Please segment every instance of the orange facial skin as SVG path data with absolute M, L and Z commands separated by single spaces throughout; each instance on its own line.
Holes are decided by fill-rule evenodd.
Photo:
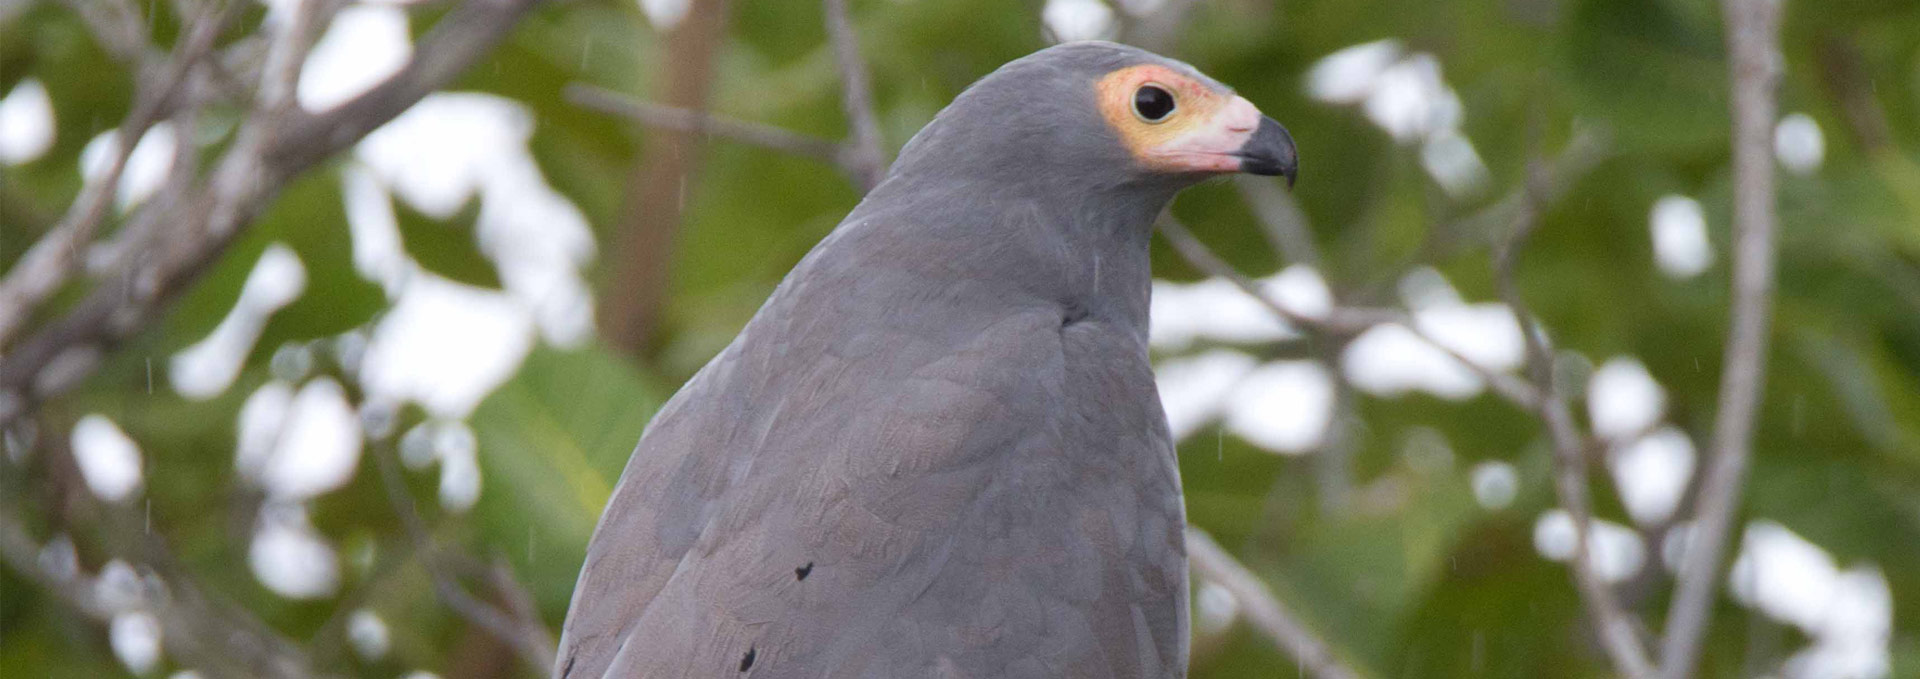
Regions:
M 1241 160 L 1235 153 L 1251 138 L 1261 121 L 1260 111 L 1244 98 L 1217 89 L 1162 65 L 1145 64 L 1119 69 L 1102 77 L 1095 85 L 1096 97 L 1102 116 L 1134 158 L 1149 170 L 1173 173 L 1229 173 L 1241 170 Z M 1135 113 L 1133 105 L 1136 90 L 1151 83 L 1174 95 L 1175 110 L 1160 121 L 1148 121 Z

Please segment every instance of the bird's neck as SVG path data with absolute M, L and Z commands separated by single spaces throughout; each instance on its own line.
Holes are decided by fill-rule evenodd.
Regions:
M 949 190 L 930 190 L 925 185 L 881 186 L 873 196 L 884 200 L 893 191 L 912 192 L 916 209 L 903 219 L 875 214 L 876 231 L 885 230 L 898 256 L 935 259 L 938 264 L 924 268 L 923 284 L 934 290 L 959 286 L 1033 303 L 1058 304 L 1070 314 L 1084 314 L 1145 333 L 1151 276 L 1148 246 L 1153 222 L 1178 187 L 1076 186 L 1070 180 L 1023 182 L 977 181 Z

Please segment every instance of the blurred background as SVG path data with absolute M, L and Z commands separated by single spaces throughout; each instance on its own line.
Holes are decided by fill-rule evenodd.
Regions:
M 595 520 L 651 411 L 730 340 L 782 277 L 856 203 L 876 168 L 966 85 L 1007 61 L 1064 39 L 1118 39 L 1178 57 L 1235 88 L 1293 131 L 1305 160 L 1294 192 L 1262 179 L 1215 180 L 1183 194 L 1171 215 L 1266 299 L 1251 296 L 1217 263 L 1156 238 L 1152 345 L 1195 527 L 1225 550 L 1195 556 L 1193 677 L 1621 677 L 1574 582 L 1576 558 L 1656 652 L 1708 468 L 1728 324 L 1732 179 L 1727 52 L 1720 5 L 1706 0 L 854 0 L 365 1 L 315 0 L 0 0 L 0 676 L 541 677 Z M 1710 602 L 1698 677 L 1920 678 L 1920 2 L 1824 0 L 1784 4 L 1778 112 L 1768 132 L 1780 215 L 1777 293 L 1752 456 Z M 1556 492 L 1556 448 L 1526 392 L 1547 376 L 1567 400 L 1579 438 L 1563 470 L 1582 474 L 1594 521 Z M 1523 328 L 1536 328 L 1552 352 L 1530 363 Z M 1516 316 L 1501 288 L 1509 281 L 1532 315 Z

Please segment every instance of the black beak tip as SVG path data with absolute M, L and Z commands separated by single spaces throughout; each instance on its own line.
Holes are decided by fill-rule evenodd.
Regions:
M 1263 117 L 1253 136 L 1245 143 L 1237 154 L 1242 160 L 1241 170 L 1247 173 L 1266 176 L 1284 176 L 1290 189 L 1297 179 L 1297 150 L 1290 134 L 1282 125 L 1270 118 Z

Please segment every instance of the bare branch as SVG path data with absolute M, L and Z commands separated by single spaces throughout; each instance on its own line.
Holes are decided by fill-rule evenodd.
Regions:
M 601 295 L 596 321 L 610 347 L 640 358 L 657 349 L 670 283 L 675 243 L 685 221 L 686 199 L 698 186 L 704 158 L 699 137 L 669 129 L 663 133 L 647 135 L 645 148 L 627 175 L 623 200 L 611 228 L 607 290 L 620 293 Z M 654 91 L 664 104 L 705 114 L 710 107 L 719 53 L 725 44 L 732 15 L 732 0 L 687 0 L 686 11 L 664 36 L 665 55 Z
M 92 33 L 97 44 L 115 58 L 137 68 L 154 56 L 145 23 L 136 7 L 127 0 L 64 0 L 64 4 L 82 19 Z
M 685 108 L 635 100 L 615 92 L 585 84 L 572 84 L 565 89 L 566 98 L 577 105 L 626 118 L 652 127 L 727 139 L 833 165 L 849 176 L 865 192 L 877 185 L 887 169 L 886 153 L 872 99 L 869 73 L 859 51 L 858 36 L 852 25 L 845 0 L 824 0 L 825 24 L 842 84 L 842 107 L 851 127 L 851 136 L 844 143 L 793 132 L 783 128 Z
M 489 570 L 487 574 L 495 587 L 509 593 L 506 597 L 515 614 L 505 612 L 468 592 L 448 570 L 456 556 L 436 546 L 405 485 L 389 445 L 374 454 L 386 493 L 415 547 L 421 566 L 428 573 L 437 596 L 459 616 L 510 646 L 530 668 L 537 672 L 545 672 L 554 666 L 555 648 L 551 635 L 544 627 L 537 614 L 527 602 L 530 598 L 507 571 Z
M 306 56 L 318 34 L 318 28 L 326 26 L 342 4 L 342 0 L 302 0 L 294 5 L 268 46 L 263 66 L 256 106 L 259 111 L 269 115 L 284 115 L 295 103 L 295 93 Z
M 1163 214 L 1156 224 L 1158 230 L 1185 260 L 1208 275 L 1226 279 L 1246 293 L 1252 296 L 1272 313 L 1290 325 L 1318 332 L 1341 334 L 1354 334 L 1377 323 L 1397 320 L 1398 316 L 1389 311 L 1378 317 L 1356 318 L 1330 315 L 1328 319 L 1311 318 L 1299 314 L 1275 301 L 1252 279 L 1232 267 L 1197 238 L 1177 219 L 1168 214 Z
M 1733 221 L 1732 308 L 1711 445 L 1712 455 L 1697 500 L 1692 538 L 1680 569 L 1662 648 L 1662 674 L 1669 679 L 1684 679 L 1692 674 L 1709 621 L 1724 551 L 1744 486 L 1760 398 L 1764 389 L 1774 283 L 1776 215 L 1771 137 L 1776 114 L 1775 92 L 1781 73 L 1779 37 L 1782 0 L 1722 0 L 1730 67 L 1734 192 Z
M 375 551 L 375 560 L 356 580 L 354 589 L 344 593 L 336 600 L 333 610 L 306 641 L 306 648 L 318 667 L 333 666 L 346 651 L 349 644 L 349 626 L 354 613 L 367 608 L 379 608 L 376 598 L 394 589 L 394 581 L 406 574 L 405 566 L 420 558 L 410 537 L 403 536 L 390 544 L 383 542 Z
M 1337 516 L 1348 506 L 1352 492 L 1355 455 L 1362 442 L 1359 427 L 1357 395 L 1353 386 L 1339 370 L 1332 370 L 1332 404 L 1322 441 L 1313 452 L 1320 506 L 1328 516 Z M 1319 360 L 1329 366 L 1337 365 L 1342 345 L 1327 343 L 1321 349 Z
M 1248 175 L 1234 177 L 1235 187 L 1252 210 L 1270 244 L 1278 252 L 1290 262 L 1316 267 L 1321 266 L 1319 252 L 1303 213 L 1291 193 L 1280 189 L 1271 179 Z
M 1256 628 L 1277 646 L 1295 658 L 1305 672 L 1316 679 L 1357 679 L 1360 675 L 1341 661 L 1330 646 L 1275 597 L 1262 580 L 1235 559 L 1200 529 L 1189 527 L 1185 533 L 1189 564 L 1195 574 L 1204 580 L 1216 583 L 1232 593 Z
M 1321 257 L 1304 213 L 1290 191 L 1281 190 L 1270 178 L 1242 175 L 1231 179 L 1242 198 L 1252 211 L 1271 247 L 1286 261 L 1319 269 L 1321 265 Z M 1352 459 L 1359 440 L 1353 423 L 1357 415 L 1354 388 L 1341 373 L 1335 370 L 1333 407 L 1323 440 L 1314 452 L 1320 503 L 1323 510 L 1332 513 L 1344 507 L 1351 491 L 1353 468 Z M 1337 365 L 1344 343 L 1330 342 L 1321 347 L 1319 359 L 1327 365 Z M 1163 13 L 1174 8 L 1162 8 Z
M 1585 451 L 1587 442 L 1554 383 L 1552 359 L 1513 281 L 1514 255 L 1535 226 L 1538 206 L 1555 196 L 1599 157 L 1593 143 L 1601 136 L 1590 132 L 1577 138 L 1554 167 L 1539 166 L 1530 170 L 1528 183 L 1484 215 L 1506 214 L 1512 220 L 1495 258 L 1502 295 L 1525 333 L 1530 382 L 1480 366 L 1424 333 L 1411 318 L 1392 319 L 1478 373 L 1498 393 L 1522 409 L 1538 414 L 1547 425 L 1555 450 L 1557 493 L 1575 522 L 1577 548 L 1572 562 L 1577 586 L 1586 608 L 1594 618 L 1604 647 L 1617 670 L 1632 678 L 1651 677 L 1654 668 L 1636 625 L 1592 567 L 1588 556 L 1591 515 Z M 1236 184 L 1266 230 L 1270 242 L 1291 261 L 1316 262 L 1317 253 L 1303 216 L 1291 200 L 1270 184 L 1254 178 L 1238 178 Z M 1273 301 L 1251 281 L 1232 269 L 1169 217 L 1160 229 L 1187 260 L 1208 273 L 1230 279 L 1282 318 L 1302 327 L 1315 328 Z M 1320 332 L 1341 329 L 1321 327 Z
M 77 571 L 63 573 L 48 570 L 41 562 L 42 549 L 13 510 L 0 506 L 0 562 L 93 621 L 107 625 L 118 615 L 133 610 L 147 610 L 161 623 L 161 642 L 173 656 L 206 674 L 221 677 L 271 677 L 275 679 L 300 679 L 313 676 L 310 660 L 296 647 L 256 619 L 207 598 L 193 581 L 175 568 L 170 553 L 154 538 L 120 540 L 121 544 L 137 544 L 142 558 L 134 559 L 165 587 L 141 591 L 142 603 L 131 609 L 117 609 L 98 597 L 94 580 Z
M 1483 366 L 1426 333 L 1412 317 L 1399 310 L 1346 307 L 1335 307 L 1323 318 L 1305 317 L 1281 305 L 1254 281 L 1236 270 L 1217 256 L 1171 215 L 1163 215 L 1158 224 L 1159 231 L 1189 263 L 1210 275 L 1228 280 L 1288 324 L 1314 334 L 1336 336 L 1355 335 L 1379 324 L 1399 324 L 1464 366 L 1486 382 L 1495 393 L 1529 411 L 1536 407 L 1539 397 L 1537 388 L 1520 378 Z
M 66 281 L 112 203 L 127 162 L 141 138 L 164 114 L 169 102 L 179 98 L 191 72 L 212 47 L 226 20 L 226 12 L 210 7 L 195 20 L 187 38 L 171 58 L 156 83 L 141 87 L 133 108 L 116 132 L 115 151 L 103 173 L 85 185 L 61 221 L 25 253 L 0 282 L 0 348 L 4 347 L 26 317 Z M 89 5 L 94 12 L 108 12 L 107 5 Z
M 447 84 L 500 40 L 537 0 L 469 0 L 452 10 L 420 42 L 411 61 L 384 83 L 338 107 L 316 116 L 289 109 L 282 115 L 250 118 L 208 179 L 189 196 L 144 205 L 137 219 L 152 219 L 173 229 L 149 233 L 144 242 L 123 249 L 139 253 L 143 258 L 100 285 L 73 308 L 0 358 L 0 427 L 4 427 L 37 402 L 70 389 L 96 367 L 102 352 L 143 328 L 146 321 L 205 272 L 207 267 L 290 179 L 345 148 L 434 90 Z M 154 204 L 166 206 L 166 213 L 151 213 Z
M 1872 155 L 1883 155 L 1892 149 L 1892 136 L 1885 112 L 1878 101 L 1873 81 L 1860 48 L 1850 37 L 1834 35 L 1823 38 L 1815 52 L 1822 76 L 1822 85 L 1840 107 L 1852 135 L 1862 148 Z
M 590 85 L 571 84 L 564 91 L 566 98 L 576 105 L 625 118 L 650 126 L 726 139 L 779 152 L 808 158 L 833 165 L 855 176 L 858 170 L 845 162 L 842 144 L 821 138 L 796 133 L 774 126 L 737 119 L 725 116 L 635 100 L 612 91 Z
M 1502 297 L 1521 326 L 1525 342 L 1526 363 L 1532 382 L 1541 391 L 1534 410 L 1546 425 L 1554 453 L 1555 487 L 1558 500 L 1568 513 L 1575 527 L 1575 547 L 1570 561 L 1577 590 L 1587 613 L 1592 617 L 1602 645 L 1617 672 L 1631 679 L 1651 678 L 1654 667 L 1635 625 L 1607 584 L 1596 573 L 1590 557 L 1592 516 L 1586 442 L 1556 381 L 1552 353 L 1532 317 L 1514 278 L 1519 251 L 1537 224 L 1540 181 L 1539 172 L 1532 172 L 1523 202 L 1506 241 L 1494 253 L 1495 277 Z
M 852 25 L 846 0 L 824 0 L 825 25 L 842 83 L 842 108 L 849 120 L 852 135 L 842 157 L 842 163 L 852 168 L 863 191 L 869 191 L 880 183 L 887 169 L 887 160 L 873 103 L 867 67 L 860 54 L 858 37 Z
M 0 0 L 0 28 L 3 28 L 15 18 L 24 13 L 35 5 L 38 0 Z
M 420 41 L 411 60 L 385 82 L 342 105 L 318 115 L 298 116 L 265 154 L 274 170 L 301 171 L 349 146 L 434 91 L 450 83 L 501 40 L 538 0 L 466 0 L 438 22 L 429 34 Z
M 26 528 L 10 511 L 0 510 L 0 558 L 18 575 L 34 583 L 89 618 L 102 622 L 110 620 L 113 614 L 96 597 L 93 589 L 84 579 L 68 577 L 48 571 L 39 562 L 43 547 L 36 542 Z
M 1462 217 L 1445 221 L 1430 229 L 1425 243 L 1401 265 L 1383 268 L 1396 275 L 1419 263 L 1443 261 L 1472 252 L 1499 247 L 1509 234 L 1508 230 L 1531 204 L 1549 205 L 1553 203 L 1615 151 L 1608 141 L 1613 136 L 1607 128 L 1596 125 L 1582 125 L 1553 159 L 1533 172 L 1526 185 L 1518 186 L 1492 204 Z
M 1166 53 L 1175 43 L 1197 0 L 1164 0 L 1155 10 L 1128 23 L 1123 38 L 1130 43 L 1152 51 Z

